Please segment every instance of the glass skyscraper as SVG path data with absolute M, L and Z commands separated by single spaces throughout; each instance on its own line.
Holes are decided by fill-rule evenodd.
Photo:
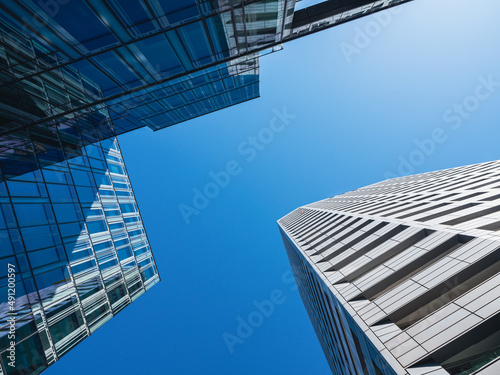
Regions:
M 285 246 L 303 301 L 333 374 L 396 375 L 494 375 L 500 372 L 500 161 L 490 162 L 388 180 L 299 208 L 278 221 Z
M 0 374 L 37 374 L 45 369 L 160 280 L 115 134 L 117 133 L 105 103 L 97 104 L 85 111 L 75 111 L 52 120 L 43 120 L 47 115 L 67 112 L 84 103 L 99 101 L 103 96 L 101 88 L 72 67 L 62 67 L 0 88 L 2 102 L 0 148 Z M 16 76 L 15 63 L 21 55 L 34 57 L 36 52 L 35 42 L 24 37 L 24 43 L 18 44 L 23 35 L 3 29 L 0 51 L 3 79 Z
M 145 126 L 156 130 L 239 103 L 259 96 L 258 57 L 280 48 L 283 43 L 410 0 L 356 0 L 328 1 L 294 12 L 295 0 L 224 0 L 216 1 L 188 0 L 178 1 L 164 0 L 110 1 L 94 0 L 5 0 L 0 5 L 0 26 L 2 30 L 3 62 L 4 66 L 1 87 L 2 92 L 10 92 L 35 85 L 49 73 L 53 75 L 78 74 L 84 82 L 90 81 L 102 90 L 97 97 L 82 101 L 72 99 L 54 111 L 37 108 L 35 116 L 18 119 L 0 134 L 7 134 L 15 129 L 50 121 L 63 121 L 95 110 L 96 106 L 106 103 L 117 134 Z M 35 89 L 30 95 L 38 96 Z
M 28 172 L 0 183 L 0 288 L 2 299 L 0 306 L 0 348 L 3 370 L 7 374 L 38 374 L 160 280 L 117 141 L 112 138 L 80 148 L 81 155 Z M 10 333 L 8 292 L 13 286 L 15 299 L 12 306 L 15 313 L 15 367 L 9 366 Z M 7 285 L 14 280 L 7 277 L 8 263 L 15 269 L 14 284 Z

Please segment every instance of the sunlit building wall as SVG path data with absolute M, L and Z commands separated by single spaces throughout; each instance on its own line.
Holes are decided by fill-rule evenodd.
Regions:
M 388 180 L 298 208 L 278 221 L 288 256 L 305 306 L 333 374 L 436 375 L 494 375 L 500 372 L 500 161 L 490 162 Z

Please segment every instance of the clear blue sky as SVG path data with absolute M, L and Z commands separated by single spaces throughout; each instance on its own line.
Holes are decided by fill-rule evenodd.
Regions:
M 288 282 L 289 265 L 275 221 L 297 207 L 385 179 L 386 174 L 416 173 L 499 159 L 500 109 L 500 22 L 500 3 L 496 0 L 414 0 L 388 19 L 368 17 L 286 44 L 284 50 L 261 58 L 261 98 L 157 132 L 145 128 L 120 137 L 121 146 L 162 280 L 47 371 L 47 374 L 217 374 L 224 375 L 329 374 L 329 369 L 297 291 Z M 281 302 L 253 333 L 230 352 L 223 338 L 225 332 L 236 335 L 239 317 L 246 319 L 256 308 L 253 302 L 268 299 L 274 290 L 282 291 Z M 186 224 L 178 205 L 193 205 L 194 189 L 203 190 L 213 172 L 223 171 L 231 160 L 239 173 Z M 267 131 L 276 111 L 285 108 L 292 117 L 279 133 Z M 260 135 L 275 138 L 253 155 L 247 138 Z M 278 118 L 273 127 L 278 130 L 282 124 Z M 363 39 L 359 30 L 373 35 Z M 433 144 L 424 140 L 434 137 Z

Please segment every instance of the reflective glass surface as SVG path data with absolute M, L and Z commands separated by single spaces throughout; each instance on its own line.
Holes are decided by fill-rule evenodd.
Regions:
M 78 0 L 69 2 L 16 0 L 0 3 L 0 44 L 4 57 L 0 94 L 17 90 L 24 93 L 23 107 L 31 107 L 31 116 L 25 117 L 21 123 L 30 124 L 51 120 L 63 115 L 69 119 L 95 109 L 92 103 L 109 103 L 117 134 L 144 126 L 158 129 L 248 100 L 258 97 L 258 70 L 257 55 L 250 53 L 256 48 L 278 40 L 277 34 L 282 28 L 282 11 L 284 0 L 249 1 L 245 2 L 183 1 L 134 2 Z M 67 89 L 60 90 L 47 78 L 73 77 L 97 97 L 66 97 Z M 9 119 L 0 135 L 10 133 L 20 120 Z M 56 102 L 58 111 L 51 110 Z M 82 22 L 72 22 L 76 16 Z M 243 18 L 243 7 L 248 7 Z M 80 84 L 73 91 L 79 92 Z
M 0 364 L 6 374 L 39 373 L 93 332 L 152 286 L 160 280 L 117 141 L 113 138 L 81 147 L 80 156 L 47 165 L 40 163 L 40 168 L 0 182 L 0 292 Z M 8 366 L 10 324 L 8 320 L 10 312 L 16 312 L 16 368 Z M 15 283 L 14 301 L 9 304 L 8 289 L 13 287 Z M 15 277 L 7 274 L 9 263 L 15 271 Z

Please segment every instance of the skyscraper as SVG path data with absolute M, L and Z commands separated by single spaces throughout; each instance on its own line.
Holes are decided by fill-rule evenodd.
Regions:
M 298 208 L 278 221 L 285 246 L 303 301 L 333 374 L 400 374 L 421 375 L 425 374 L 492 375 L 500 372 L 500 161 L 484 163 L 388 180 Z
M 2 293 L 0 308 L 0 373 L 11 374 L 40 373 L 153 285 L 160 280 L 117 141 L 114 137 L 115 129 L 104 104 L 94 106 L 91 110 L 26 127 L 20 126 L 26 119 L 31 120 L 103 97 L 101 89 L 72 68 L 59 71 L 50 71 L 31 80 L 21 82 L 14 88 L 2 87 L 2 129 L 11 131 L 0 138 L 0 287 Z M 11 65 L 15 55 L 21 53 L 11 45 L 3 44 L 4 63 Z
M 0 353 L 1 357 L 0 374 L 38 374 L 58 359 L 160 280 L 117 141 L 109 139 L 79 148 L 80 156 L 45 166 L 43 161 L 38 161 L 39 168 L 0 183 L 0 290 L 2 294 L 0 306 Z M 60 151 L 50 144 L 53 152 Z
M 69 99 L 55 111 L 47 111 L 40 107 L 38 98 L 31 106 L 37 114 L 19 119 L 0 130 L 0 136 L 37 124 L 64 121 L 92 111 L 99 105 L 106 104 L 115 127 L 115 135 L 145 126 L 156 130 L 239 103 L 259 96 L 258 58 L 262 55 L 280 49 L 283 43 L 409 1 L 405 0 L 355 0 L 327 1 L 295 11 L 295 0 L 225 0 L 217 1 L 185 0 L 181 1 L 159 0 L 117 1 L 85 0 L 5 0 L 0 5 L 0 15 L 2 78 L 0 93 L 27 91 L 29 96 L 41 96 L 37 87 L 48 74 L 59 76 L 72 73 L 77 80 L 88 81 L 102 89 L 99 95 L 84 101 Z M 0 101 L 6 100 L 5 95 L 1 95 Z

